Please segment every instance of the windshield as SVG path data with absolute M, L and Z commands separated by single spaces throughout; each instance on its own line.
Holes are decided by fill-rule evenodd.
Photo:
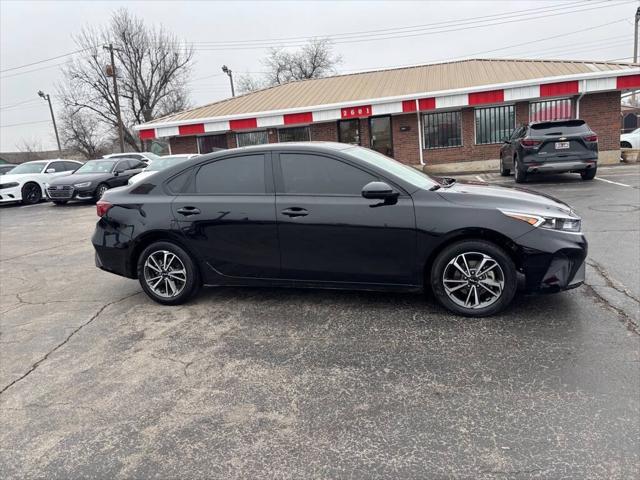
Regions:
M 403 164 L 376 151 L 360 147 L 355 147 L 345 150 L 345 152 L 373 166 L 380 168 L 401 179 L 419 188 L 428 189 L 438 184 L 438 182 L 426 174 L 410 166 Z
M 25 163 L 15 167 L 14 169 L 9 172 L 12 174 L 34 174 L 41 173 L 46 163 Z
M 188 156 L 167 156 L 163 157 L 160 157 L 152 162 L 149 166 L 145 168 L 145 171 L 160 171 L 178 163 L 188 160 Z
M 144 154 L 147 158 L 153 162 L 154 162 L 162 158 L 164 158 L 157 155 L 149 152 Z
M 115 160 L 93 160 L 89 161 L 80 167 L 75 173 L 109 173 L 112 171 L 113 167 L 116 162 Z

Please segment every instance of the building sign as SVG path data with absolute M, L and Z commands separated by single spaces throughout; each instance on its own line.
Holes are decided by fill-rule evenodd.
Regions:
M 354 118 L 367 117 L 371 115 L 372 110 L 370 105 L 366 105 L 364 106 L 360 106 L 345 108 L 341 108 L 341 118 L 344 119 Z

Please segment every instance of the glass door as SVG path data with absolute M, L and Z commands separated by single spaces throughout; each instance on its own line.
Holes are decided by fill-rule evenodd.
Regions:
M 390 157 L 393 157 L 393 145 L 392 141 L 391 118 L 390 116 L 386 116 L 382 117 L 374 117 L 370 118 L 370 148 Z

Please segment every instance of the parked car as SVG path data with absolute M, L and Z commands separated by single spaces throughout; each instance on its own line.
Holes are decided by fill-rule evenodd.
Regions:
M 48 183 L 46 191 L 48 198 L 58 205 L 64 204 L 71 200 L 99 200 L 104 193 L 110 188 L 126 185 L 129 178 L 141 172 L 146 165 L 137 159 L 123 158 L 118 157 L 113 159 L 101 159 L 88 161 L 72 174 L 60 179 L 56 179 Z
M 176 155 L 163 156 L 153 162 L 140 173 L 130 178 L 128 182 L 129 185 L 139 182 L 144 179 L 157 172 L 184 161 L 197 156 L 197 154 L 178 154 Z
M 42 160 L 26 162 L 16 166 L 8 173 L 0 177 L 0 203 L 13 202 L 20 202 L 24 204 L 34 204 L 43 199 L 46 183 L 60 176 L 65 176 L 70 174 L 79 167 L 83 165 L 80 161 L 56 159 L 53 160 Z
M 534 122 L 517 128 L 509 138 L 505 140 L 500 150 L 500 174 L 507 177 L 513 169 L 516 183 L 524 183 L 530 174 L 550 172 L 556 173 L 567 172 L 579 172 L 583 180 L 591 180 L 596 176 L 598 155 L 598 140 L 597 136 L 583 120 L 569 120 Z
M 515 296 L 519 275 L 523 276 L 526 292 L 553 292 L 576 287 L 584 282 L 587 241 L 581 233 L 581 219 L 563 202 L 524 190 L 434 178 L 372 150 L 347 144 L 307 142 L 253 146 L 204 155 L 165 169 L 143 182 L 105 193 L 97 205 L 98 221 L 92 238 L 98 268 L 130 278 L 138 278 L 145 292 L 158 303 L 173 305 L 184 302 L 203 285 L 242 285 L 414 291 L 431 288 L 439 302 L 454 313 L 471 316 L 487 316 L 503 310 Z
M 622 134 L 620 138 L 620 144 L 621 148 L 640 149 L 640 128 L 638 128 L 629 133 Z
M 122 158 L 134 159 L 139 160 L 145 163 L 145 164 L 149 164 L 157 160 L 162 157 L 151 152 L 126 152 L 124 153 L 117 153 L 105 155 L 104 154 L 103 158 L 115 159 Z
M 0 164 L 0 175 L 3 175 L 9 172 L 13 169 L 14 169 L 16 165 L 10 164 Z

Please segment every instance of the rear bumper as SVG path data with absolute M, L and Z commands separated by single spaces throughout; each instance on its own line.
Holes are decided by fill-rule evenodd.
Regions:
M 540 163 L 538 162 L 534 165 L 526 165 L 528 173 L 562 172 L 579 171 L 584 171 L 596 168 L 597 164 L 597 160 L 591 160 L 589 161 L 557 161 L 546 163 Z
M 129 278 L 135 278 L 136 275 L 133 268 L 130 264 L 131 253 L 133 246 L 130 237 L 124 234 L 120 231 L 111 227 L 104 218 L 97 222 L 96 228 L 92 237 L 92 241 L 95 251 L 95 263 L 98 268 L 115 274 Z

